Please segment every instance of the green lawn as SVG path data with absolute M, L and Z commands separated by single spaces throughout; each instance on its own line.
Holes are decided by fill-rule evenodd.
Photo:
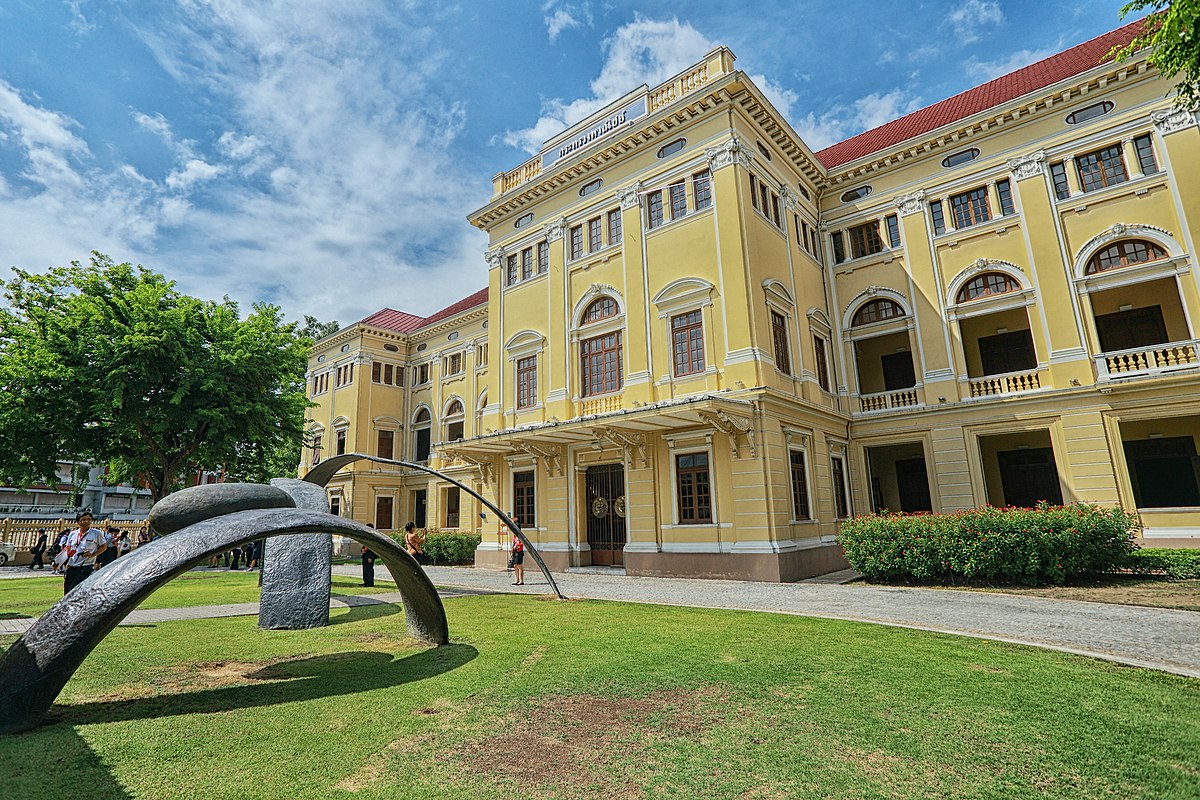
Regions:
M 259 631 L 250 617 L 117 628 L 70 681 L 47 727 L 0 741 L 0 774 L 5 798 L 44 798 L 673 798 L 1200 798 L 1200 681 L 1030 648 L 879 626 L 777 615 L 509 596 L 476 596 L 447 600 L 454 644 L 430 651 L 403 637 L 403 616 L 391 605 L 340 610 L 326 629 L 299 632 Z
M 173 580 L 155 592 L 142 604 L 141 608 L 170 608 L 233 603 L 257 602 L 260 596 L 257 572 L 189 572 Z M 40 578 L 0 579 L 0 619 L 26 618 L 39 616 L 63 596 L 63 584 L 60 578 Z M 357 579 L 334 575 L 332 593 L 338 595 L 393 592 L 396 586 L 390 581 L 377 581 L 375 587 L 362 587 Z

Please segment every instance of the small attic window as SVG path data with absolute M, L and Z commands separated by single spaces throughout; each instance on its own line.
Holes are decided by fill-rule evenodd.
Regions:
M 600 189 L 603 185 L 603 180 L 599 178 L 585 184 L 580 188 L 579 193 L 581 197 L 586 196 Z
M 453 331 L 447 335 L 447 341 L 453 341 L 459 338 L 459 331 Z
M 340 348 L 340 352 L 343 353 L 349 352 L 350 348 L 350 344 L 345 344 Z
M 1082 123 L 1106 114 L 1113 110 L 1115 104 L 1110 101 L 1103 101 L 1086 107 L 1085 107 L 1074 112 L 1066 117 L 1066 122 L 1073 125 Z
M 529 224 L 533 221 L 533 213 L 529 212 L 517 218 L 514 223 L 514 228 L 519 229 Z
M 399 348 L 396 344 L 386 343 L 383 346 L 386 351 L 393 352 L 399 352 Z
M 326 360 L 326 356 L 322 354 L 317 357 L 317 362 L 320 363 L 324 362 Z
M 979 148 L 970 148 L 953 154 L 944 158 L 941 163 L 944 168 L 951 168 L 969 162 L 977 158 L 980 154 Z
M 800 193 L 804 199 L 811 199 L 811 195 L 809 191 L 802 183 L 798 183 L 798 187 Z
M 760 141 L 756 140 L 756 143 L 758 151 L 769 161 L 773 160 L 771 154 L 767 147 Z
M 866 185 L 845 192 L 840 198 L 842 202 L 852 202 L 866 197 L 872 192 L 872 186 Z
M 686 145 L 686 139 L 680 138 L 668 143 L 658 150 L 657 155 L 659 159 L 665 158 L 682 150 Z
M 424 351 L 427 347 L 427 343 L 421 343 L 416 347 L 416 351 L 419 352 Z

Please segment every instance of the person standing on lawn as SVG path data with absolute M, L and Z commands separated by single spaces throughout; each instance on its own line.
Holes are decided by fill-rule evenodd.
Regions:
M 524 569 L 523 565 L 524 549 L 524 545 L 520 538 L 513 534 L 511 542 L 510 564 L 513 570 L 515 579 L 512 585 L 524 585 Z
M 367 587 L 374 586 L 374 564 L 377 556 L 368 546 L 364 545 L 361 551 L 362 579 L 362 586 Z
M 39 528 L 37 538 L 34 545 L 30 549 L 33 558 L 29 567 L 32 570 L 44 568 L 43 555 L 47 547 L 48 536 L 44 528 Z
M 77 516 L 78 528 L 69 534 L 64 548 L 66 552 L 64 590 L 65 595 L 88 578 L 95 569 L 96 559 L 108 548 L 104 532 L 93 526 L 93 517 L 90 511 L 82 511 Z
M 404 526 L 405 534 L 405 543 L 407 551 L 418 563 L 422 565 L 426 563 L 426 557 L 423 548 L 427 538 L 425 533 L 417 533 L 415 523 L 410 521 Z

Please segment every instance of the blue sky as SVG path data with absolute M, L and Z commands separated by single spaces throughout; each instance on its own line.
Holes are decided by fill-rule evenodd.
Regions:
M 0 0 L 0 265 L 36 270 L 85 258 L 92 248 L 164 272 L 193 295 L 279 303 L 292 318 L 307 313 L 346 324 L 384 305 L 428 314 L 486 284 L 485 239 L 464 218 L 490 198 L 492 174 L 518 165 L 554 132 L 643 83 L 655 84 L 696 61 L 715 44 L 726 44 L 814 150 L 1119 26 L 1116 0 L 1065 3 L 998 0 L 943 2 L 763 2 L 636 5 L 621 2 L 441 3 L 359 0 L 128 0 Z

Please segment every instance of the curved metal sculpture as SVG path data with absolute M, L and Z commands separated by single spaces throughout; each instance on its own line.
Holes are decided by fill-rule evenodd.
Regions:
M 378 463 L 402 466 L 431 474 L 456 486 L 477 499 L 498 516 L 521 541 L 538 566 L 554 592 L 559 599 L 565 599 L 539 553 L 516 523 L 498 507 L 473 489 L 443 473 L 421 464 L 389 459 L 358 453 L 348 453 L 325 460 L 308 472 L 303 480 L 324 487 L 333 476 L 343 467 L 360 460 L 366 460 Z
M 226 514 L 197 522 L 169 536 L 152 541 L 93 574 L 44 614 L 0 658 L 0 733 L 18 733 L 38 725 L 65 684 L 94 647 L 152 592 L 205 558 L 267 536 L 319 533 L 341 534 L 371 547 L 382 559 L 392 575 L 403 598 L 409 636 L 436 645 L 449 643 L 448 628 L 444 607 L 426 573 L 396 541 L 361 524 L 323 512 L 292 508 L 260 508 Z

